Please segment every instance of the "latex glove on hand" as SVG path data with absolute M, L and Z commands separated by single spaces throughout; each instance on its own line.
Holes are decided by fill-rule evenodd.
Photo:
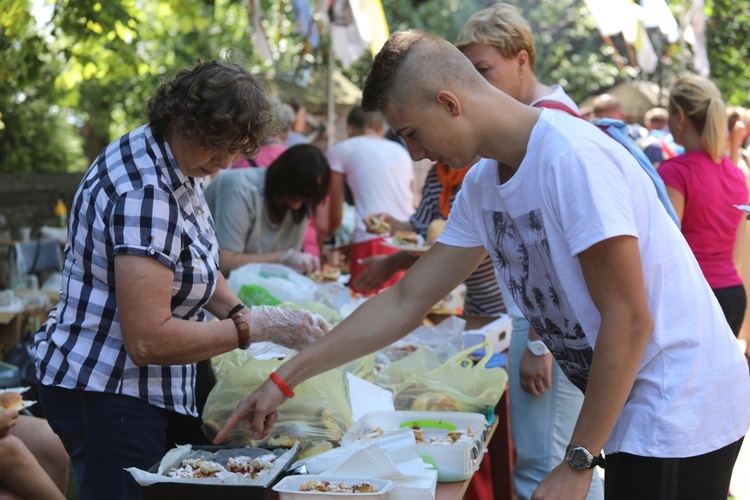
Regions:
M 309 275 L 313 272 L 320 269 L 320 261 L 316 256 L 298 251 L 294 249 L 289 249 L 280 257 L 280 263 L 287 266 L 304 275 Z
M 256 306 L 251 309 L 250 319 L 251 339 L 255 342 L 268 341 L 299 351 L 313 341 L 321 337 L 331 329 L 330 325 L 322 317 L 317 314 L 301 310 L 289 310 L 268 306 Z

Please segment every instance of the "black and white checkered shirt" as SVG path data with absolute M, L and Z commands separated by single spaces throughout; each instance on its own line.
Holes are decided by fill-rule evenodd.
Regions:
M 203 307 L 214 292 L 218 269 L 218 247 L 214 224 L 205 205 L 202 180 L 187 177 L 180 171 L 165 139 L 154 135 L 149 126 L 143 126 L 125 135 L 108 146 L 93 163 L 83 180 L 74 199 L 65 254 L 60 302 L 35 337 L 37 375 L 41 384 L 74 389 L 131 395 L 154 405 L 185 414 L 197 415 L 194 397 L 195 365 L 182 365 L 137 367 L 127 354 L 123 343 L 115 297 L 114 256 L 123 254 L 150 257 L 174 270 L 171 305 L 173 317 L 201 321 L 205 319 Z

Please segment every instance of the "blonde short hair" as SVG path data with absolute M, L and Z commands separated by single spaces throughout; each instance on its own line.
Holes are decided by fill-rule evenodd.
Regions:
M 596 117 L 606 117 L 612 114 L 618 115 L 623 112 L 622 106 L 618 98 L 611 94 L 602 94 L 597 96 L 592 101 L 593 111 Z
M 535 63 L 535 41 L 528 22 L 512 4 L 498 3 L 493 6 L 482 10 L 472 15 L 463 26 L 454 45 L 460 49 L 472 43 L 494 46 L 504 58 L 510 59 L 516 56 L 521 50 L 525 50 L 529 56 L 529 66 L 533 71 Z
M 727 116 L 727 111 L 720 92 L 713 82 L 698 75 L 689 75 L 680 78 L 675 82 L 670 90 L 669 105 L 670 112 L 681 110 L 696 128 L 701 135 L 703 149 L 710 155 L 714 162 L 718 162 L 723 154 L 726 140 Z
M 650 109 L 645 113 L 644 118 L 644 125 L 649 126 L 655 121 L 665 123 L 668 121 L 669 114 L 668 110 L 662 107 L 655 107 Z

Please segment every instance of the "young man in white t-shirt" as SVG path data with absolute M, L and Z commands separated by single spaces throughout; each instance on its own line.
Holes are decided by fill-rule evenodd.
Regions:
M 485 81 L 450 43 L 418 31 L 395 32 L 376 58 L 364 90 L 363 103 L 368 109 L 378 109 L 406 144 L 413 159 L 425 158 L 462 167 L 478 157 L 486 158 L 467 175 L 442 237 L 397 284 L 368 301 L 324 337 L 281 366 L 274 377 L 242 401 L 216 439 L 220 442 L 231 428 L 245 418 L 254 432 L 266 436 L 276 418 L 276 408 L 299 382 L 394 342 L 416 326 L 430 306 L 463 280 L 489 252 L 499 274 L 570 380 L 587 394 L 566 454 L 534 492 L 533 499 L 584 499 L 602 449 L 607 455 L 606 498 L 721 498 L 728 490 L 732 469 L 750 421 L 750 375 L 732 334 L 685 241 L 659 201 L 651 181 L 627 151 L 586 122 L 551 110 L 539 110 L 520 104 Z
M 516 452 L 513 467 L 514 490 L 518 500 L 528 500 L 538 485 L 557 464 L 565 453 L 583 402 L 584 394 L 572 384 L 554 361 L 552 354 L 517 306 L 507 288 L 501 287 L 508 312 L 514 318 L 510 346 L 508 350 L 508 367 L 511 434 Z M 529 23 L 513 5 L 499 2 L 472 15 L 461 29 L 454 44 L 470 61 L 476 70 L 492 85 L 518 101 L 534 107 L 555 109 L 580 117 L 578 106 L 559 85 L 548 86 L 538 81 L 534 71 L 536 56 L 535 40 Z M 595 473 L 586 500 L 602 500 L 604 496 L 603 480 Z

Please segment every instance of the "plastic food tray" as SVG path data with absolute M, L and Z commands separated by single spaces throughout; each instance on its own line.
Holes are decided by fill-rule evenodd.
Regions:
M 352 498 L 364 498 L 368 500 L 385 499 L 387 494 L 393 487 L 394 483 L 389 480 L 373 478 L 350 478 L 327 476 L 301 475 L 288 476 L 283 479 L 274 486 L 273 490 L 279 493 L 280 500 L 308 500 Z M 337 483 L 341 482 L 349 485 L 366 482 L 370 484 L 379 491 L 371 493 L 342 493 L 307 491 L 299 491 L 300 485 L 305 482 L 313 479 L 319 481 L 328 481 L 332 483 Z
M 167 482 L 155 483 L 148 486 L 141 486 L 142 500 L 174 500 L 206 498 L 221 500 L 261 500 L 265 498 L 267 489 L 286 473 L 289 467 L 294 461 L 293 456 L 275 477 L 269 479 L 267 486 L 253 485 L 194 484 L 196 483 Z M 236 447 L 209 446 L 196 446 L 193 450 L 203 450 L 212 453 L 227 449 L 232 449 Z M 159 466 L 158 462 L 148 472 L 157 473 Z M 272 453 L 273 450 L 266 450 Z
M 378 427 L 385 431 L 418 425 L 425 430 L 425 435 L 446 433 L 451 430 L 464 430 L 471 428 L 475 435 L 473 442 L 449 444 L 417 444 L 417 450 L 424 461 L 433 465 L 438 470 L 438 482 L 453 482 L 467 480 L 478 467 L 485 449 L 484 444 L 489 430 L 485 416 L 481 414 L 465 412 L 388 411 L 367 413 L 346 432 L 340 443 L 342 447 L 358 442 L 358 438 L 368 434 Z

